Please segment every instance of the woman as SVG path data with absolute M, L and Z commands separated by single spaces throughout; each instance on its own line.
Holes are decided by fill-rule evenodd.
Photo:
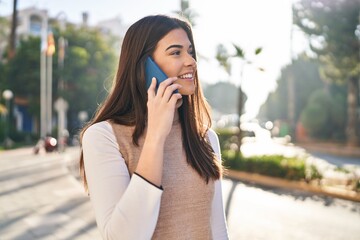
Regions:
M 222 199 L 221 180 L 222 171 L 220 159 L 220 151 L 217 136 L 210 128 L 210 118 L 207 105 L 201 90 L 196 70 L 195 46 L 190 25 L 179 19 L 159 15 L 145 17 L 132 25 L 127 32 L 123 41 L 118 70 L 111 92 L 89 125 L 82 132 L 82 156 L 80 162 L 80 169 L 92 202 L 98 226 L 104 239 L 228 239 Z M 146 89 L 144 64 L 148 56 L 152 58 L 169 78 L 164 81 L 156 88 L 157 79 L 153 78 L 150 87 Z

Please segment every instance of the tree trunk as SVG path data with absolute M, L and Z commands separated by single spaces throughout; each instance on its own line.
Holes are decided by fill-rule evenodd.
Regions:
M 242 137 L 241 122 L 241 117 L 243 110 L 243 94 L 241 86 L 241 84 L 238 89 L 238 107 L 239 123 L 238 128 L 239 126 L 238 137 L 238 150 L 240 154 L 241 152 Z
M 359 144 L 359 128 L 358 130 L 359 121 L 357 112 L 358 104 L 359 85 L 358 81 L 359 80 L 355 77 L 349 79 L 348 83 L 348 87 L 347 104 L 348 120 L 346 129 L 347 143 L 348 146 L 358 146 Z

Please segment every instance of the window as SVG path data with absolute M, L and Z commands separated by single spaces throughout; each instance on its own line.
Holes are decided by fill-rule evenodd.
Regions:
M 36 15 L 31 15 L 30 18 L 30 29 L 29 29 L 31 34 L 34 35 L 40 36 L 41 34 L 42 22 L 42 18 Z

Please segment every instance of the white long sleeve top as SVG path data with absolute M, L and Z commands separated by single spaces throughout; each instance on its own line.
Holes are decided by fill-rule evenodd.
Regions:
M 98 227 L 104 239 L 123 239 L 127 240 L 146 239 L 151 239 L 153 233 L 155 229 L 159 214 L 161 197 L 163 190 L 155 186 L 139 175 L 135 174 L 130 177 L 125 161 L 120 152 L 118 144 L 111 125 L 106 121 L 95 124 L 88 128 L 83 135 L 82 144 L 85 168 L 89 191 Z M 215 190 L 212 201 L 211 218 L 212 238 L 216 240 L 228 239 L 226 223 L 223 205 L 221 181 L 217 179 L 214 183 Z M 221 159 L 218 139 L 216 133 L 212 130 L 208 130 L 208 136 L 211 144 L 216 155 Z

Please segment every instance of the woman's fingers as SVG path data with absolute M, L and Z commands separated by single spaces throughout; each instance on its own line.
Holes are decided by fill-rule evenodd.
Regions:
M 161 82 L 157 91 L 157 94 L 156 95 L 161 97 L 163 96 L 165 91 L 167 87 L 175 82 L 178 78 L 176 77 L 172 77 L 165 80 L 166 81 Z
M 169 85 L 165 90 L 163 97 L 163 100 L 167 102 L 169 101 L 171 97 L 174 92 L 175 91 L 181 88 L 183 86 L 179 84 L 174 84 L 176 83 Z
M 173 93 L 170 99 L 169 102 L 170 103 L 173 105 L 177 105 L 176 104 L 179 99 L 182 99 L 182 95 L 179 93 L 174 93 L 174 95 Z
M 150 98 L 154 98 L 156 94 L 156 87 L 157 81 L 155 77 L 154 78 L 153 76 L 152 81 L 149 88 L 147 92 L 148 92 L 148 97 Z

